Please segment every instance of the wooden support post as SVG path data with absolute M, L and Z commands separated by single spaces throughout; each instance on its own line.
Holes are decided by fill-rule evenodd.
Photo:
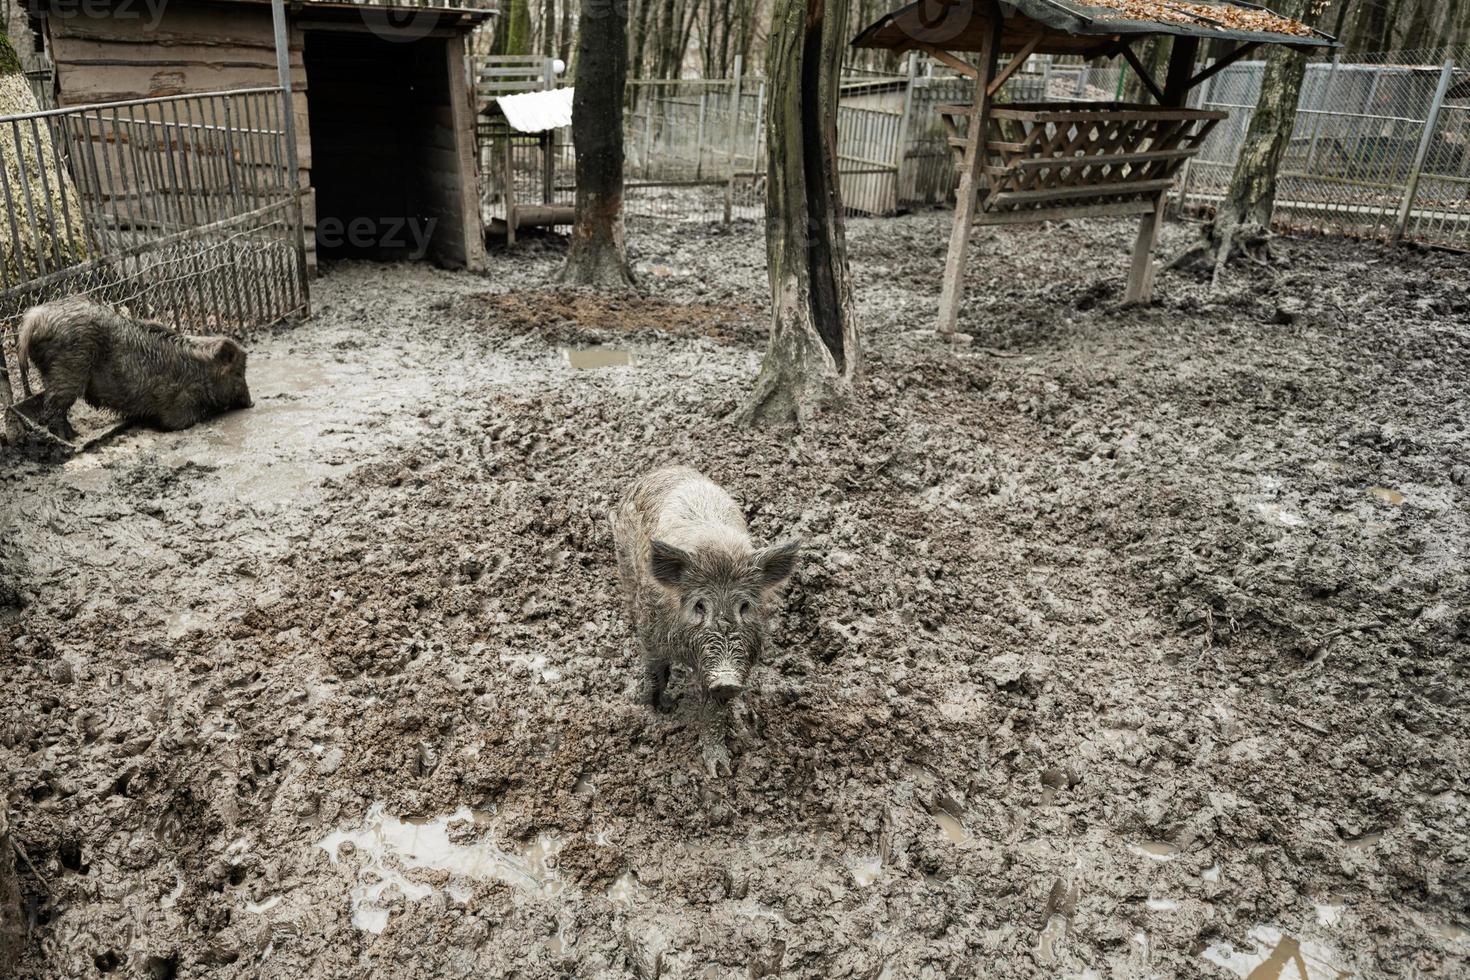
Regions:
M 996 71 L 1002 19 L 996 5 L 990 2 L 984 14 L 990 20 L 979 55 L 979 63 L 966 143 L 961 163 L 955 217 L 946 261 L 936 331 L 945 341 L 952 340 L 956 328 L 958 308 L 964 293 L 964 276 L 969 241 L 974 221 L 985 160 L 984 145 L 987 137 L 988 117 L 992 98 L 987 88 Z
M 504 140 L 502 155 L 503 177 L 503 191 L 506 229 L 507 246 L 514 246 L 516 238 L 516 222 L 514 192 L 513 149 L 513 134 L 508 127 Z
M 1124 300 L 1126 304 L 1145 304 L 1151 301 L 1155 267 L 1153 253 L 1156 248 L 1168 192 L 1166 188 L 1157 193 L 1153 209 L 1142 217 L 1135 242 Z M 1167 76 L 1160 104 L 1168 108 L 1182 108 L 1186 103 L 1199 43 L 1197 38 L 1175 36 L 1171 52 Z

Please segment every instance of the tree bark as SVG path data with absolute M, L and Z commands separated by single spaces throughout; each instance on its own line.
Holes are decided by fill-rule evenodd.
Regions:
M 0 163 L 13 196 L 29 186 L 30 199 L 38 213 L 36 224 L 20 220 L 16 233 L 0 238 L 0 265 L 11 283 L 24 282 L 83 260 L 88 255 L 80 198 L 67 170 L 51 165 L 59 156 L 53 148 L 50 128 L 42 121 L 33 130 L 26 124 L 0 131 Z M 36 112 L 39 108 L 20 59 L 10 40 L 9 32 L 0 24 L 0 116 Z M 0 344 L 0 442 L 17 440 L 20 427 L 8 409 L 14 398 L 3 344 Z M 25 206 L 18 199 L 14 202 L 18 211 Z M 17 370 L 24 373 L 25 365 L 17 365 Z M 48 212 L 55 220 L 45 220 Z
M 1245 136 L 1230 185 L 1206 233 L 1214 250 L 1213 282 L 1217 284 L 1233 252 L 1239 249 L 1263 260 L 1268 255 L 1269 230 L 1275 202 L 1279 167 L 1287 151 L 1295 123 L 1300 93 L 1306 66 L 1306 56 L 1283 47 L 1274 47 L 1267 56 L 1258 101 Z M 1314 0 L 1292 0 L 1280 7 L 1280 12 L 1313 26 L 1322 13 L 1322 5 Z
M 769 347 L 752 396 L 736 415 L 752 424 L 801 420 L 849 394 L 861 371 L 861 347 L 851 300 L 852 289 L 845 247 L 844 211 L 841 203 L 836 133 L 840 64 L 845 50 L 849 0 L 777 0 L 767 51 L 768 89 L 766 231 L 772 319 Z
M 21 907 L 21 897 L 14 859 L 14 852 L 8 830 L 8 817 L 5 811 L 3 797 L 0 797 L 0 977 L 12 976 L 22 954 L 26 937 L 26 930 Z
M 521 55 L 530 53 L 532 27 L 529 4 L 529 0 L 508 0 L 503 19 L 497 28 L 492 53 L 502 55 Z
M 627 66 L 627 9 L 619 0 L 582 0 L 579 22 L 578 71 L 573 102 L 573 136 L 575 147 L 576 188 L 575 221 L 567 262 L 560 275 L 561 282 L 609 288 L 627 288 L 633 284 L 627 260 L 622 209 L 624 154 L 622 116 Z

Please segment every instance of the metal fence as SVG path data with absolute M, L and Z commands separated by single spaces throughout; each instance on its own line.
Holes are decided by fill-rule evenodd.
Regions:
M 1449 61 L 1429 65 L 1409 62 L 1432 53 L 1414 53 L 1366 56 L 1364 62 L 1313 62 L 1307 68 L 1295 130 L 1280 175 L 1276 221 L 1283 230 L 1411 240 L 1470 249 L 1470 72 Z M 760 217 L 763 212 L 765 83 L 741 74 L 729 79 L 630 80 L 626 125 L 626 214 L 701 221 Z M 957 182 L 952 153 L 935 105 L 968 102 L 974 85 L 914 56 L 900 73 L 846 69 L 837 122 L 843 197 L 850 214 L 880 215 L 951 202 Z M 1208 211 L 1225 193 L 1258 96 L 1264 62 L 1240 62 L 1211 77 L 1195 94 L 1194 104 L 1231 112 L 1185 168 L 1179 202 L 1196 212 Z M 1116 101 L 1129 96 L 1126 66 L 1036 56 L 1011 77 L 998 96 L 1003 101 Z M 572 203 L 573 161 L 569 129 L 559 135 L 551 185 L 555 203 Z M 538 150 L 529 142 L 515 150 L 517 180 L 534 196 L 545 172 Z M 500 178 L 487 170 L 491 186 Z
M 764 79 L 744 75 L 738 58 L 732 77 L 719 79 L 629 79 L 624 128 L 625 158 L 624 214 L 631 219 L 648 216 L 696 222 L 760 218 L 764 215 L 766 85 Z M 905 110 L 905 92 L 913 90 L 905 75 L 869 72 L 849 77 L 847 83 L 880 91 L 846 98 L 838 113 L 839 157 L 844 205 L 854 214 L 892 215 L 908 202 L 900 183 L 900 147 L 908 140 L 907 125 L 918 109 Z M 511 154 L 517 202 L 570 206 L 574 197 L 574 156 L 570 128 L 557 130 L 549 169 L 540 140 L 532 136 L 513 137 Z M 483 197 L 487 218 L 502 218 L 504 136 L 492 127 L 482 126 Z M 553 81 L 554 75 L 518 64 L 505 80 L 519 84 L 524 76 Z M 494 90 L 498 80 L 482 71 L 481 88 Z
M 246 327 L 271 323 L 306 308 L 307 292 L 301 218 L 287 144 L 282 89 L 268 87 L 128 101 L 0 117 L 0 195 L 6 211 L 0 222 L 0 356 L 0 401 L 9 389 L 30 393 L 14 357 L 15 328 L 27 307 L 56 297 L 84 294 L 194 333 L 234 333 Z
M 1455 93 L 1470 84 L 1470 71 L 1456 68 L 1453 60 L 1435 66 L 1344 62 L 1336 60 L 1307 65 L 1293 134 L 1279 173 L 1275 223 L 1285 230 L 1388 239 L 1400 237 L 1431 244 L 1470 249 L 1470 99 Z M 1264 62 L 1245 62 L 1227 68 L 1204 85 L 1198 99 L 1208 108 L 1228 109 L 1232 117 L 1217 127 L 1187 171 L 1180 198 L 1187 207 L 1208 208 L 1224 197 L 1259 94 Z

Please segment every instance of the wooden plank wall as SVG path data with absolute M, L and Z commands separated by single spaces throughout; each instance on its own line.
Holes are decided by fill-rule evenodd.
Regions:
M 141 5 L 133 5 L 139 16 L 83 16 L 78 13 L 53 13 L 46 18 L 48 46 L 58 74 L 58 106 L 163 96 L 278 84 L 270 6 L 232 3 L 169 3 L 163 9 L 161 19 L 154 23 Z M 311 152 L 301 30 L 292 26 L 289 42 L 301 184 L 310 188 Z M 304 203 L 308 262 L 315 265 L 314 235 L 315 205 L 309 189 Z

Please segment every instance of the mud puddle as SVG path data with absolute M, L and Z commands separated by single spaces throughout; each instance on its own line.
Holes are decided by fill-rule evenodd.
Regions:
M 334 864 L 354 865 L 357 883 L 351 890 L 352 924 L 365 931 L 380 934 L 387 925 L 393 900 L 422 901 L 435 893 L 435 887 L 412 880 L 407 871 L 446 871 L 451 875 L 446 892 L 455 901 L 468 901 L 472 893 L 461 879 L 499 880 L 531 894 L 554 898 L 567 887 L 556 872 L 556 861 L 564 842 L 549 836 L 542 836 L 520 854 L 500 847 L 495 841 L 491 815 L 463 807 L 450 814 L 424 820 L 405 820 L 389 815 L 381 801 L 369 809 L 360 828 L 334 831 L 317 843 Z
M 1252 946 L 1239 950 L 1229 943 L 1219 943 L 1208 947 L 1202 955 L 1205 960 L 1245 980 L 1339 980 L 1350 975 L 1342 957 L 1333 949 L 1320 943 L 1295 938 L 1272 926 L 1262 925 L 1253 928 L 1247 937 Z
M 596 346 L 585 348 L 561 348 L 561 355 L 572 368 L 581 370 L 631 366 L 634 362 L 633 354 L 627 350 L 603 346 Z

